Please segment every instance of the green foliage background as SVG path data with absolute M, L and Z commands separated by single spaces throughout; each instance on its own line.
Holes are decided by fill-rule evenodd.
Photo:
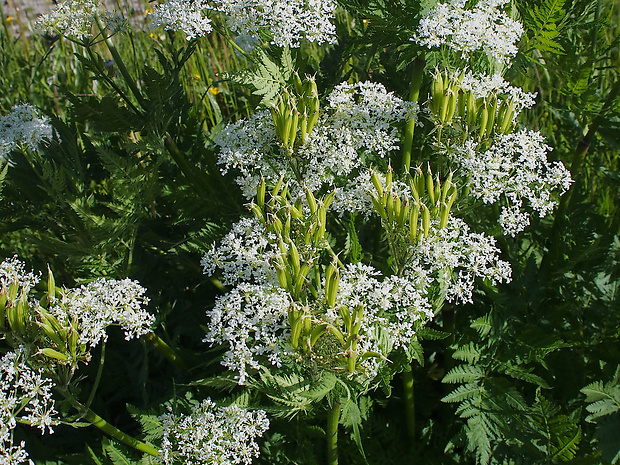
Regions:
M 513 281 L 496 289 L 479 289 L 472 304 L 445 313 L 430 326 L 437 332 L 422 342 L 424 354 L 413 366 L 417 437 L 407 437 L 399 381 L 388 392 L 378 390 L 344 406 L 342 416 L 341 463 L 398 464 L 552 464 L 604 464 L 620 462 L 620 97 L 620 10 L 614 1 L 529 0 L 514 2 L 526 30 L 518 58 L 506 77 L 529 92 L 538 92 L 537 105 L 523 114 L 525 126 L 540 131 L 554 149 L 549 158 L 564 161 L 575 181 L 553 216 L 537 220 L 515 239 L 503 236 L 489 215 L 480 210 L 478 229 L 495 233 L 513 270 Z M 104 50 L 89 55 L 64 40 L 51 41 L 35 35 L 13 36 L 3 15 L 0 31 L 0 114 L 6 114 L 16 102 L 29 102 L 51 115 L 61 140 L 40 157 L 38 171 L 18 156 L 4 177 L 0 207 L 0 250 L 5 258 L 17 253 L 32 269 L 43 270 L 49 262 L 58 282 L 70 286 L 101 276 L 136 279 L 149 290 L 150 310 L 158 316 L 156 333 L 182 355 L 188 369 L 177 368 L 145 342 L 122 343 L 121 332 L 111 334 L 103 376 L 93 408 L 117 427 L 148 439 L 158 437 L 148 424 L 172 398 L 210 397 L 266 407 L 266 399 L 240 391 L 219 365 L 220 349 L 209 349 L 201 342 L 206 309 L 224 289 L 217 280 L 204 277 L 198 264 L 206 247 L 222 236 L 244 211 L 244 202 L 230 177 L 221 177 L 212 140 L 225 123 L 250 115 L 262 96 L 223 77 L 249 67 L 218 34 L 188 43 L 181 36 L 135 32 L 114 38 L 131 74 L 140 82 L 143 99 L 133 110 L 110 87 L 118 70 L 103 63 Z M 301 71 L 316 73 L 321 92 L 347 79 L 377 81 L 406 99 L 412 70 L 413 46 L 408 41 L 421 5 L 411 0 L 342 0 L 338 22 L 339 44 L 327 50 L 308 47 L 306 62 L 294 64 Z M 310 410 L 284 387 L 296 380 L 266 380 L 263 388 L 290 405 L 280 411 L 271 405 L 272 423 L 257 464 L 324 464 L 324 413 Z M 59 426 L 55 435 L 42 437 L 23 428 L 32 460 L 39 464 L 140 463 L 140 457 L 92 429 Z M 354 217 L 340 233 L 356 244 L 361 222 Z M 325 379 L 310 394 L 319 399 L 334 387 Z M 237 75 L 236 80 L 249 83 L 250 76 Z M 418 132 L 414 147 L 427 135 Z M 81 386 L 89 392 L 88 375 Z

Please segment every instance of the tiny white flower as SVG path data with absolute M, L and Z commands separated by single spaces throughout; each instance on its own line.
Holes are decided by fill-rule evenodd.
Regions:
M 180 463 L 212 465 L 251 464 L 253 457 L 258 457 L 260 452 L 256 441 L 269 427 L 269 421 L 264 410 L 248 410 L 235 405 L 219 407 L 208 398 L 194 406 L 190 415 L 174 414 L 171 410 L 159 417 L 163 431 L 162 446 L 158 458 L 159 462 L 168 465 Z
M 0 117 L 0 162 L 10 161 L 8 158 L 10 152 L 21 146 L 33 151 L 38 151 L 40 143 L 49 142 L 52 138 L 52 127 L 49 123 L 49 118 L 40 116 L 38 111 L 34 106 L 27 104 L 18 104 L 13 107 L 11 113 Z

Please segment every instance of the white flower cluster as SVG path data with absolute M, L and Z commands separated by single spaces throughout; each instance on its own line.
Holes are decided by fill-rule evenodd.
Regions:
M 95 347 L 101 339 L 107 340 L 106 327 L 115 324 L 120 325 L 124 330 L 126 340 L 149 333 L 155 317 L 142 308 L 150 300 L 143 294 L 147 291 L 138 282 L 129 279 L 119 280 L 109 280 L 101 278 L 79 288 L 68 290 L 58 299 L 50 310 L 65 327 L 72 326 L 79 334 L 78 343 Z
M 383 277 L 379 271 L 368 265 L 359 263 L 347 265 L 342 271 L 336 303 L 337 306 L 345 306 L 351 311 L 357 308 L 363 308 L 363 315 L 359 331 L 356 350 L 360 366 L 364 369 L 369 378 L 376 376 L 379 367 L 388 357 L 393 350 L 407 346 L 415 335 L 415 322 L 421 319 L 433 319 L 433 309 L 426 296 L 432 279 L 423 272 L 418 274 L 410 274 L 406 279 L 395 276 Z M 363 358 L 366 353 L 379 353 L 383 358 L 372 357 Z M 333 322 L 337 317 L 335 310 L 331 309 Z
M 509 96 L 514 105 L 514 119 L 524 109 L 530 109 L 535 103 L 536 93 L 530 93 L 524 92 L 521 88 L 512 86 L 500 74 L 488 75 L 481 74 L 477 76 L 471 72 L 467 72 L 463 78 L 461 85 L 462 91 L 471 91 L 475 99 L 482 98 L 488 98 L 493 95 L 502 94 Z
M 342 83 L 333 90 L 328 97 L 329 106 L 334 110 L 330 121 L 331 131 L 337 134 L 350 133 L 350 139 L 353 145 L 353 149 L 365 154 L 374 153 L 383 158 L 389 151 L 399 149 L 399 140 L 397 128 L 393 124 L 414 118 L 418 111 L 417 102 L 407 102 L 395 96 L 392 92 L 388 92 L 382 84 L 367 81 L 353 84 Z
M 7 115 L 0 117 L 0 162 L 8 161 L 8 155 L 12 151 L 20 146 L 27 148 L 33 151 L 37 151 L 41 142 L 52 140 L 52 127 L 49 123 L 49 119 L 45 116 L 41 117 L 36 108 L 28 104 L 18 104 L 13 107 L 11 112 Z
M 415 246 L 414 258 L 407 268 L 405 276 L 418 275 L 432 275 L 440 285 L 443 296 L 450 302 L 464 303 L 472 302 L 472 294 L 476 278 L 491 280 L 492 285 L 510 281 L 511 269 L 508 263 L 498 258 L 499 250 L 495 245 L 495 238 L 470 232 L 469 227 L 462 219 L 451 218 L 446 227 L 440 229 L 432 227 L 433 233 Z
M 227 15 L 227 25 L 233 31 L 243 35 L 257 36 L 260 30 L 264 29 L 269 31 L 272 43 L 280 47 L 299 47 L 302 39 L 318 43 L 336 43 L 335 28 L 331 21 L 334 17 L 334 11 L 337 3 L 332 0 L 217 0 L 218 9 Z
M 8 352 L 0 360 L 0 464 L 14 465 L 25 462 L 28 457 L 23 441 L 18 445 L 13 445 L 13 431 L 18 421 L 39 428 L 43 435 L 47 430 L 50 434 L 54 432 L 52 426 L 59 423 L 55 417 L 57 414 L 52 396 L 53 382 L 49 379 L 44 377 L 41 370 L 34 370 L 27 366 L 25 360 L 26 356 L 24 348 L 20 348 L 13 352 Z
M 210 9 L 208 2 L 201 0 L 169 0 L 164 3 L 155 6 L 153 12 L 148 15 L 151 28 L 155 28 L 162 27 L 167 30 L 180 30 L 184 32 L 187 40 L 204 36 L 212 31 L 211 20 L 206 16 L 206 12 Z
M 269 421 L 264 410 L 249 411 L 234 404 L 226 407 L 219 407 L 209 398 L 194 406 L 190 415 L 177 415 L 171 412 L 159 416 L 163 431 L 162 447 L 158 459 L 163 464 L 170 465 L 178 463 L 200 465 L 218 465 L 251 464 L 253 457 L 258 457 L 260 453 L 256 439 L 262 436 L 269 427 Z
M 328 96 L 329 107 L 319 120 L 303 146 L 299 147 L 298 152 L 305 187 L 313 191 L 318 191 L 324 186 L 357 188 L 350 182 L 364 171 L 373 157 L 383 157 L 387 152 L 398 148 L 399 140 L 394 125 L 414 117 L 418 107 L 415 103 L 405 102 L 386 90 L 382 84 L 366 82 L 353 85 L 341 84 Z M 240 171 L 237 181 L 246 197 L 253 198 L 262 175 L 269 183 L 275 183 L 283 174 L 293 198 L 303 196 L 304 188 L 298 184 L 285 154 L 272 150 L 277 140 L 272 116 L 265 111 L 256 113 L 247 120 L 243 120 L 227 126 L 215 140 L 220 149 L 218 163 L 223 166 L 222 174 L 233 168 Z
M 81 40 L 91 36 L 93 26 L 96 22 L 96 18 L 99 17 L 107 29 L 112 33 L 127 29 L 127 21 L 119 14 L 107 11 L 100 13 L 100 0 L 66 0 L 55 6 L 54 10 L 49 14 L 40 16 L 35 24 L 35 29 L 44 33 L 52 31 L 66 37 Z
M 446 3 L 440 3 L 432 9 L 421 19 L 417 30 L 411 40 L 429 48 L 438 47 L 445 45 L 461 53 L 465 56 L 474 51 L 481 50 L 488 56 L 503 64 L 516 54 L 517 50 L 516 44 L 524 31 L 521 24 L 508 16 L 500 9 L 508 0 L 480 0 L 472 10 L 465 8 L 466 0 L 451 0 Z
M 258 285 L 243 283 L 226 294 L 218 298 L 213 309 L 206 312 L 209 319 L 208 330 L 203 342 L 228 345 L 229 349 L 220 364 L 231 370 L 239 373 L 238 382 L 244 385 L 248 368 L 259 369 L 260 364 L 256 356 L 266 356 L 272 365 L 280 366 L 282 362 L 281 356 L 287 353 L 287 343 L 290 335 L 288 329 L 288 315 L 291 304 L 290 296 L 282 289 L 274 285 Z
M 29 290 L 33 288 L 40 280 L 40 275 L 25 271 L 25 264 L 19 260 L 17 256 L 13 256 L 12 258 L 6 259 L 0 263 L 0 292 L 6 295 L 8 295 L 11 288 L 14 287 L 21 289 L 22 294 L 28 294 Z
M 163 26 L 167 29 L 183 31 L 188 39 L 207 34 L 213 29 L 208 14 L 224 14 L 227 28 L 243 37 L 258 37 L 262 31 L 266 31 L 271 38 L 271 42 L 280 47 L 299 47 L 301 39 L 319 43 L 336 43 L 335 27 L 332 23 L 336 3 L 330 0 L 168 0 L 157 6 L 150 16 L 153 27 Z
M 212 276 L 217 269 L 221 270 L 223 277 L 223 285 L 233 286 L 243 282 L 252 282 L 258 284 L 277 283 L 277 276 L 274 269 L 269 263 L 279 256 L 280 252 L 277 246 L 277 239 L 275 235 L 266 231 L 264 225 L 253 217 L 251 218 L 242 218 L 216 246 L 215 242 L 203 256 L 201 262 L 204 274 Z
M 561 162 L 548 163 L 547 152 L 552 149 L 544 143 L 544 138 L 536 131 L 522 130 L 516 133 L 496 136 L 494 143 L 489 149 L 482 153 L 477 150 L 477 143 L 468 141 L 456 151 L 455 161 L 463 167 L 473 195 L 486 203 L 495 203 L 503 195 L 510 205 L 503 208 L 500 221 L 505 233 L 513 236 L 524 229 L 529 223 L 529 215 L 521 210 L 523 206 L 523 200 L 527 199 L 529 206 L 543 217 L 552 210 L 556 202 L 551 197 L 553 191 L 558 190 L 560 195 L 569 189 L 572 181 L 570 173 Z

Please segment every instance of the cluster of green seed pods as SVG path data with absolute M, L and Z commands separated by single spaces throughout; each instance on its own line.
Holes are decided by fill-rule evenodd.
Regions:
M 369 357 L 381 356 L 374 353 L 358 354 L 359 333 L 364 315 L 363 305 L 353 309 L 337 303 L 341 274 L 341 264 L 336 256 L 328 249 L 332 255 L 330 262 L 324 267 L 319 262 L 319 254 L 327 248 L 326 231 L 327 211 L 334 197 L 334 192 L 317 199 L 309 189 L 305 191 L 306 208 L 300 200 L 292 204 L 286 184 L 280 179 L 269 193 L 264 178 L 258 186 L 256 201 L 249 205 L 255 217 L 264 224 L 268 232 L 275 234 L 278 239 L 280 252 L 274 262 L 279 285 L 289 293 L 292 299 L 288 314 L 288 321 L 291 333 L 290 340 L 292 347 L 306 354 L 313 354 L 321 337 L 329 335 L 342 349 L 341 368 L 349 373 L 354 373 L 358 362 Z M 326 322 L 322 310 L 335 308 L 340 318 L 334 322 Z
M 375 210 L 380 216 L 384 224 L 395 230 L 402 230 L 408 226 L 407 238 L 409 243 L 413 244 L 422 239 L 429 236 L 432 221 L 436 222 L 439 229 L 445 227 L 448 221 L 451 209 L 457 197 L 457 190 L 455 185 L 452 181 L 452 171 L 442 183 L 438 174 L 434 176 L 429 166 L 425 176 L 419 166 L 408 179 L 412 198 L 402 197 L 394 192 L 392 180 L 392 169 L 390 168 L 386 176 L 385 187 L 383 186 L 377 172 L 371 172 L 371 179 L 375 189 L 371 196 Z
M 55 285 L 54 275 L 48 266 L 47 291 L 39 301 L 29 300 L 28 293 L 21 289 L 18 282 L 12 283 L 9 288 L 0 292 L 0 330 L 5 333 L 5 337 L 15 343 L 31 340 L 40 329 L 47 338 L 47 347 L 39 348 L 38 353 L 64 363 L 77 363 L 86 351 L 86 347 L 82 344 L 78 344 L 78 333 L 71 325 L 72 321 L 69 325 L 61 323 L 47 308 L 62 290 Z
M 18 334 L 25 334 L 27 329 L 27 325 L 30 318 L 30 309 L 28 301 L 28 296 L 26 292 L 20 292 L 20 284 L 17 282 L 12 282 L 9 287 L 0 293 L 0 325 L 4 331 L 7 329 L 12 332 Z
M 296 72 L 294 78 L 294 92 L 285 89 L 278 97 L 276 101 L 271 107 L 271 113 L 276 129 L 276 134 L 286 151 L 292 152 L 299 132 L 299 141 L 303 145 L 318 120 L 320 107 L 317 86 L 314 77 L 306 76 L 303 82 Z
M 256 218 L 264 224 L 267 231 L 276 235 L 279 244 L 280 254 L 275 264 L 277 276 L 281 287 L 288 291 L 294 298 L 300 298 L 308 282 L 307 278 L 313 266 L 315 259 L 314 255 L 326 245 L 325 239 L 327 218 L 327 211 L 334 197 L 334 193 L 329 194 L 321 199 L 316 199 L 314 195 L 310 190 L 306 190 L 306 198 L 310 211 L 304 209 L 301 200 L 291 204 L 287 185 L 280 179 L 271 192 L 269 201 L 266 200 L 266 183 L 263 178 L 258 186 L 256 202 L 249 205 Z M 319 289 L 315 284 L 312 289 Z
M 441 72 L 437 70 L 431 84 L 431 97 L 429 103 L 429 107 L 436 120 L 443 126 L 451 122 L 455 117 L 459 117 L 462 123 L 466 125 L 470 132 L 476 131 L 479 138 L 492 137 L 494 133 L 505 134 L 512 132 L 514 128 L 515 106 L 513 98 L 496 92 L 484 98 L 482 97 L 476 98 L 471 90 L 465 90 L 460 87 L 465 73 L 457 75 L 445 71 Z

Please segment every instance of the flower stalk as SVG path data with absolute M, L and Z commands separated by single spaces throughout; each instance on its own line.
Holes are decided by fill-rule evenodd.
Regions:
M 410 446 L 412 453 L 415 449 L 415 439 L 416 435 L 415 416 L 414 385 L 413 371 L 410 363 L 405 369 L 402 374 L 403 390 L 403 394 L 405 402 L 405 411 L 407 431 L 407 436 L 409 440 Z
M 423 53 L 414 61 L 412 78 L 410 86 L 409 97 L 409 101 L 414 102 L 418 102 L 420 89 L 422 84 L 425 61 Z M 405 134 L 403 142 L 403 166 L 405 172 L 409 172 L 411 163 L 412 147 L 415 128 L 416 118 L 414 117 L 407 122 L 405 130 Z
M 112 425 L 98 415 L 89 408 L 82 404 L 72 396 L 68 389 L 66 388 L 60 390 L 64 398 L 75 408 L 79 411 L 82 418 L 105 433 L 123 443 L 143 452 L 155 457 L 159 455 L 159 451 L 154 447 L 135 438 L 125 433 Z
M 327 427 L 326 431 L 327 443 L 327 461 L 328 465 L 338 465 L 338 428 L 340 413 L 340 403 L 334 400 L 327 412 Z

